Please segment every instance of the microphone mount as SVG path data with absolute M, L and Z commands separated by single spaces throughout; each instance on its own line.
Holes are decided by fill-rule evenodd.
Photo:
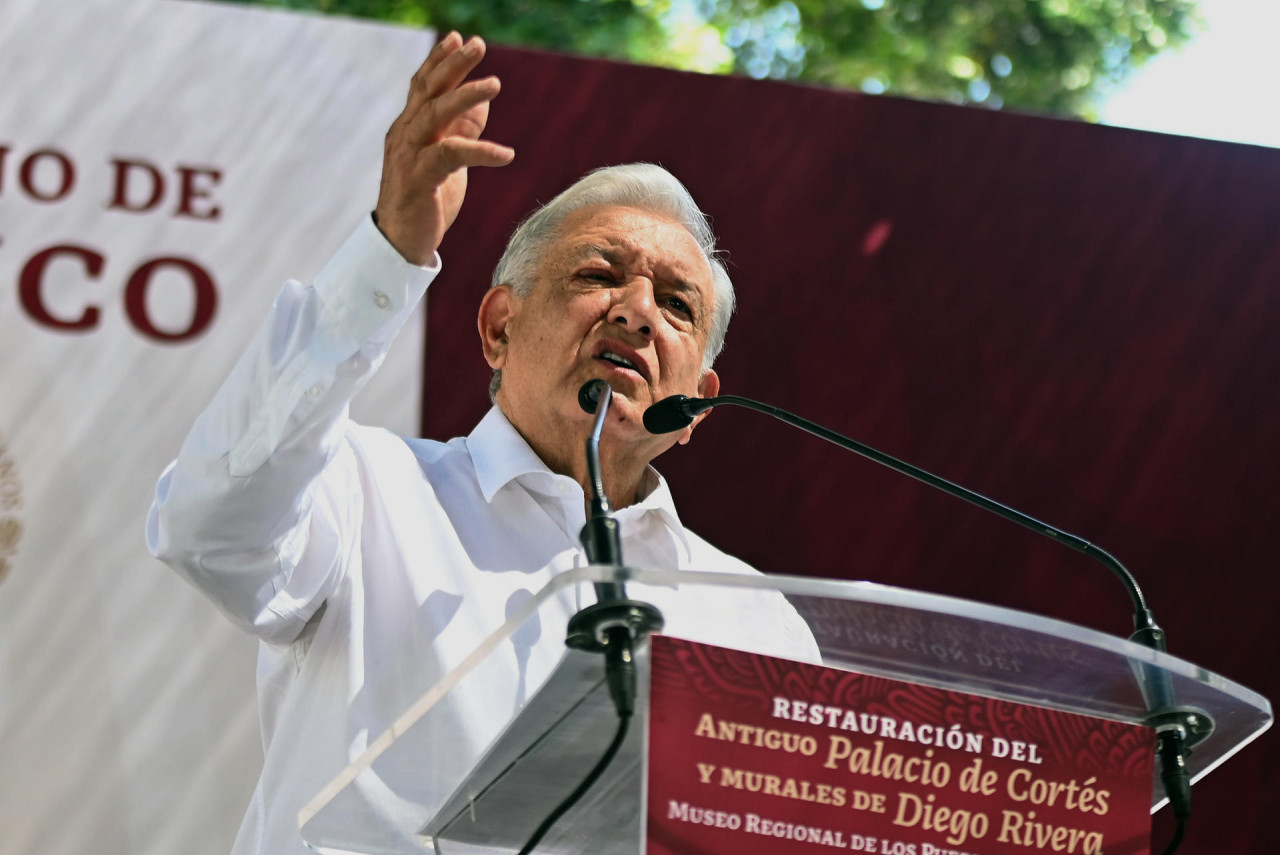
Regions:
M 595 582 L 597 602 L 579 611 L 569 621 L 566 645 L 572 648 L 606 654 L 606 679 L 619 716 L 630 716 L 634 710 L 636 694 L 636 678 L 633 657 L 633 645 L 664 626 L 664 620 L 660 611 L 649 603 L 628 599 L 624 584 L 620 582 Z M 612 400 L 612 389 L 605 381 L 597 379 L 584 384 L 579 391 L 579 403 L 583 410 L 596 416 L 585 446 L 590 488 L 590 514 L 580 534 L 580 540 L 590 564 L 623 569 L 620 529 L 605 492 L 599 448 L 607 412 Z

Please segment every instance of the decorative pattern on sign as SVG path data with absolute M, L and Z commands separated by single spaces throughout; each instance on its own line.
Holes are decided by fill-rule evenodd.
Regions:
M 779 696 L 848 709 L 896 721 L 935 721 L 947 727 L 979 728 L 997 738 L 1038 746 L 1039 757 L 1054 763 L 1072 764 L 1081 771 L 1127 775 L 1149 761 L 1150 747 L 1142 732 L 1125 723 L 1069 715 L 1041 707 L 1015 704 L 958 692 L 948 692 L 891 679 L 781 660 L 712 646 L 693 645 L 677 647 L 672 653 L 680 668 L 671 668 L 666 661 L 654 662 L 653 684 L 681 694 L 695 695 L 725 706 L 753 710 Z

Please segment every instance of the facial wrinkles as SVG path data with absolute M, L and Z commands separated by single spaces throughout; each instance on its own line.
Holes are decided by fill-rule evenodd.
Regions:
M 683 269 L 688 266 L 672 252 L 659 245 L 651 254 L 643 247 L 636 247 L 620 241 L 617 247 L 589 243 L 569 252 L 566 262 L 573 276 L 589 274 L 594 262 L 606 267 L 616 289 L 628 289 L 634 287 L 638 278 L 647 281 L 655 305 L 677 330 L 692 329 L 700 344 L 705 344 L 706 332 L 705 326 L 710 314 L 705 293 L 692 280 L 693 276 Z M 667 300 L 677 296 L 687 307 L 687 314 L 669 305 Z M 634 294 L 622 293 L 616 299 L 633 299 Z M 706 262 L 698 253 L 697 261 Z M 704 278 L 710 278 L 707 268 Z M 683 231 L 682 226 L 672 225 Z
M 533 303 L 543 303 L 541 318 L 527 332 L 544 342 L 527 353 L 535 372 L 551 370 L 556 363 L 569 371 L 567 387 L 580 383 L 596 356 L 595 352 L 601 341 L 613 341 L 631 349 L 643 361 L 649 394 L 643 394 L 639 402 L 677 392 L 694 393 L 702 371 L 702 362 L 711 320 L 713 294 L 710 268 L 694 240 L 682 224 L 640 209 L 609 208 L 583 211 L 580 216 L 567 218 L 537 277 L 542 284 L 530 296 Z M 625 302 L 648 298 L 654 302 L 643 323 L 616 324 L 619 315 L 639 314 Z M 688 316 L 669 301 L 676 296 L 688 306 Z M 650 325 L 649 335 L 640 335 L 639 325 Z M 636 288 L 650 292 L 638 299 Z M 561 356 L 569 358 L 573 367 L 559 361 Z M 614 390 L 626 396 L 625 387 Z

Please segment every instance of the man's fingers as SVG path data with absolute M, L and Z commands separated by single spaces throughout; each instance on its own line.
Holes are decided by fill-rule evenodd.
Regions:
M 485 43 L 478 36 L 472 38 L 450 49 L 447 45 L 438 61 L 423 75 L 415 75 L 405 112 L 419 110 L 427 102 L 459 86 L 484 57 L 486 49 Z
M 474 37 L 464 42 L 458 34 L 450 32 L 433 48 L 412 79 L 406 106 L 388 130 L 385 140 L 382 179 L 376 210 L 380 227 L 403 257 L 415 262 L 429 258 L 457 215 L 466 193 L 468 167 L 497 167 L 511 162 L 515 152 L 509 147 L 479 139 L 487 122 L 490 101 L 497 95 L 500 87 L 496 77 L 464 82 L 486 54 L 484 41 Z
M 431 160 L 428 169 L 442 177 L 463 168 L 472 167 L 496 167 L 506 165 L 514 159 L 515 153 L 512 148 L 485 140 L 473 140 L 460 137 L 449 137 L 431 148 L 427 153 Z
M 458 50 L 464 42 L 461 37 L 456 31 L 452 31 L 434 45 L 421 65 L 411 79 L 406 109 L 415 108 L 420 106 L 421 101 L 425 100 L 429 76 L 447 57 Z
M 405 130 L 408 141 L 420 145 L 425 145 L 444 135 L 457 132 L 475 139 L 483 130 L 487 115 L 487 104 L 500 92 L 500 83 L 495 76 L 469 82 L 424 104 L 416 114 L 406 117 Z M 456 121 L 464 117 L 471 121 L 461 123 Z M 479 111 L 475 109 L 483 105 L 486 109 Z

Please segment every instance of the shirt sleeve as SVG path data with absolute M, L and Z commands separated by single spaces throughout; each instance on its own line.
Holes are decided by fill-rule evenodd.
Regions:
M 340 581 L 358 541 L 363 502 L 355 458 L 348 442 L 348 402 L 379 367 L 392 341 L 440 269 L 438 255 L 428 268 L 408 264 L 367 217 L 310 285 L 288 281 L 274 303 L 265 324 L 192 429 L 178 455 L 160 477 L 146 527 L 147 548 L 213 600 L 239 626 L 275 644 L 292 640 Z

